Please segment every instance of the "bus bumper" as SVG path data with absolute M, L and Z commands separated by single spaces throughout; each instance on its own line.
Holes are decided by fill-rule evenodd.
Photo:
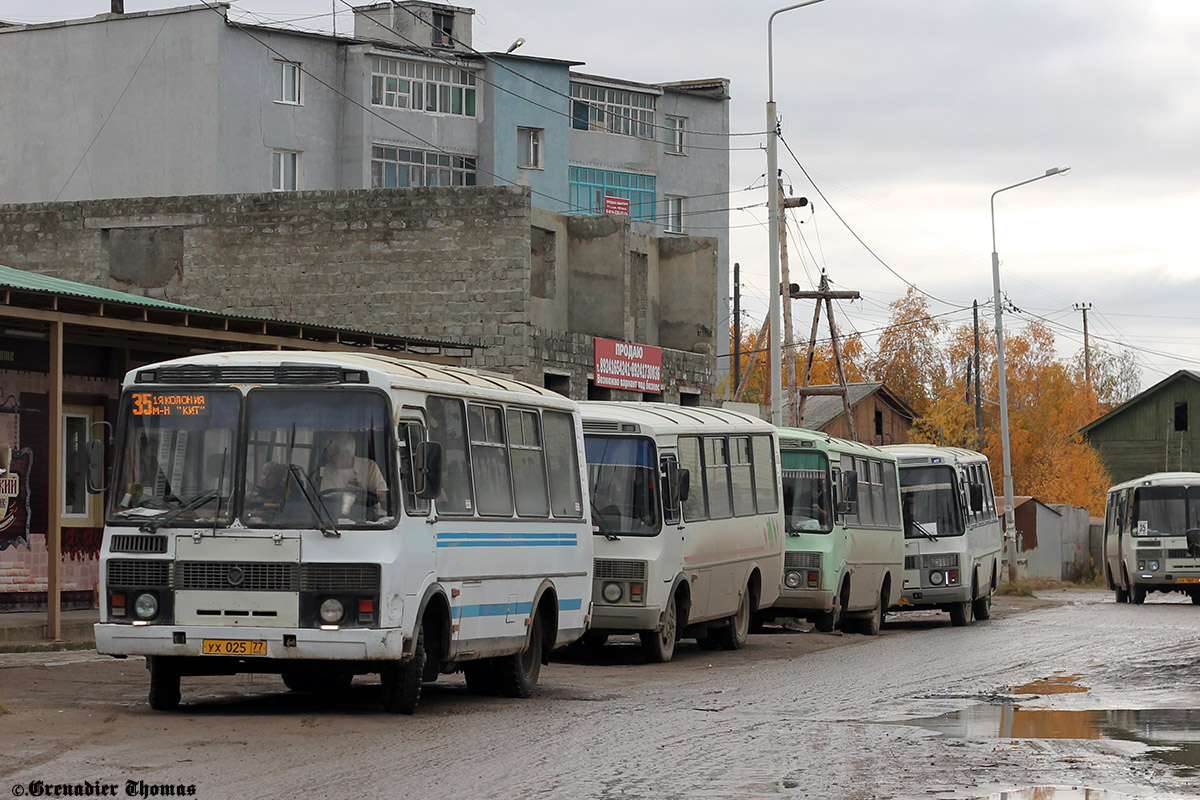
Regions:
M 799 589 L 795 590 L 781 587 L 779 597 L 773 605 L 772 609 L 791 609 L 804 611 L 829 612 L 833 609 L 835 592 L 831 590 Z
M 239 627 L 153 625 L 135 626 L 128 624 L 99 623 L 94 626 L 97 653 L 112 655 L 168 656 L 210 658 L 229 653 L 204 655 L 203 642 L 226 642 L 265 643 L 265 653 L 244 656 L 249 659 L 350 661 L 401 660 L 405 653 L 405 638 L 401 629 L 374 629 L 350 628 L 334 630 Z
M 595 604 L 593 608 L 590 630 L 605 630 L 618 633 L 657 630 L 660 626 L 663 611 L 659 608 L 610 606 Z
M 901 601 L 890 610 L 902 611 L 906 609 L 935 608 L 952 603 L 959 603 L 971 600 L 971 590 L 969 586 L 956 586 L 952 587 L 904 589 Z

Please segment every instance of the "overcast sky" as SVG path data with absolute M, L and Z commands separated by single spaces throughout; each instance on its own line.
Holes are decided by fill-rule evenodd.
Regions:
M 864 300 L 843 306 L 839 326 L 873 335 L 909 282 L 930 295 L 931 310 L 953 323 L 969 322 L 971 301 L 978 299 L 991 326 L 990 194 L 1066 163 L 1073 171 L 1002 193 L 996 198 L 996 234 L 1005 296 L 1021 312 L 1005 316 L 1006 329 L 1040 316 L 1058 333 L 1059 355 L 1069 357 L 1082 347 L 1082 319 L 1072 305 L 1088 302 L 1091 335 L 1134 350 L 1145 388 L 1178 369 L 1200 369 L 1200 262 L 1195 255 L 1200 211 L 1200 3 L 1196 0 L 830 0 L 775 17 L 774 89 L 785 140 L 816 186 L 782 145 L 779 162 L 794 195 L 810 198 L 814 210 L 792 217 L 792 281 L 811 285 L 824 267 L 837 287 L 861 290 Z M 766 311 L 768 261 L 764 180 L 767 77 L 767 19 L 783 2 L 691 0 L 612 0 L 600 5 L 555 0 L 478 0 L 473 41 L 478 50 L 505 50 L 518 36 L 526 39 L 522 54 L 583 61 L 585 71 L 648 82 L 724 76 L 732 81 L 731 127 L 735 134 L 730 168 L 731 212 L 731 261 L 741 262 L 747 325 L 757 327 Z M 330 30 L 335 6 L 338 32 L 350 31 L 350 11 L 342 0 L 237 0 L 231 18 Z M 0 20 L 38 22 L 106 13 L 110 0 L 0 0 Z M 173 6 L 170 1 L 126 0 L 126 12 Z M 813 307 L 796 302 L 798 329 L 807 329 Z

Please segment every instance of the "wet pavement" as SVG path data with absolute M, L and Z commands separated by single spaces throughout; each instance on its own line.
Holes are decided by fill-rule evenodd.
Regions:
M 1109 593 L 1070 591 L 1029 599 L 999 598 L 991 621 L 953 629 L 944 614 L 927 612 L 891 617 L 880 636 L 819 634 L 802 625 L 754 634 L 740 652 L 706 651 L 683 641 L 670 664 L 649 665 L 633 641 L 552 659 L 533 698 L 521 701 L 470 695 L 458 674 L 427 686 L 416 717 L 395 717 L 379 711 L 378 682 L 360 677 L 345 695 L 307 695 L 287 692 L 277 676 L 185 678 L 180 712 L 160 715 L 146 708 L 146 671 L 140 659 L 112 660 L 88 652 L 0 655 L 0 789 L 34 780 L 80 780 L 103 777 L 195 784 L 201 797 L 507 798 L 632 800 L 670 798 L 803 798 L 935 800 L 1156 800 L 1200 797 L 1195 751 L 1200 697 L 1200 608 L 1184 603 L 1114 604 Z

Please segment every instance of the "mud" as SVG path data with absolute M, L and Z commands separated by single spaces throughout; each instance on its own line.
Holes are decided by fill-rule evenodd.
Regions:
M 145 705 L 147 675 L 140 660 L 111 660 L 88 652 L 0 656 L 0 699 L 11 713 L 0 715 L 0 794 L 31 781 L 135 780 L 196 786 L 198 798 L 400 798 L 985 798 L 1167 798 L 1200 796 L 1188 765 L 1169 760 L 1183 739 L 1109 733 L 1105 716 L 1096 738 L 1000 738 L 992 731 L 952 735 L 928 728 L 928 721 L 972 710 L 1131 713 L 1200 708 L 1200 607 L 1154 599 L 1143 606 L 1116 605 L 1106 593 L 1073 591 L 997 600 L 992 620 L 964 628 L 950 628 L 945 614 L 924 612 L 890 618 L 880 637 L 828 634 L 779 627 L 752 636 L 743 652 L 704 651 L 685 641 L 669 665 L 646 665 L 632 640 L 558 656 L 542 672 L 540 691 L 525 701 L 472 696 L 458 675 L 428 686 L 417 716 L 396 718 L 378 710 L 378 684 L 360 677 L 344 696 L 290 694 L 276 676 L 184 679 L 184 706 L 175 714 L 158 714 Z M 1058 675 L 1087 692 L 1018 694 L 1016 690 Z M 1035 794 L 1039 792 L 1103 790 L 1109 794 Z M 1136 716 L 1128 728 L 1145 729 Z

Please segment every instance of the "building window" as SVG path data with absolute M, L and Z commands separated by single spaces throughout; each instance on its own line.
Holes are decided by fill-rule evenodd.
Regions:
M 685 134 L 687 117 L 666 116 L 664 121 L 666 144 L 666 152 L 676 154 L 686 154 Z
M 90 420 L 87 415 L 75 414 L 63 414 L 63 431 L 62 476 L 63 496 L 62 515 L 67 518 L 85 518 L 90 516 L 89 494 L 86 489 L 87 456 L 86 447 L 90 432 Z
M 683 214 L 684 198 L 681 197 L 665 196 L 666 210 L 665 232 L 680 234 L 684 232 L 683 225 Z
M 640 92 L 610 88 L 572 82 L 570 89 L 572 101 L 572 127 L 576 129 L 614 133 L 654 140 L 655 112 L 656 96 Z
M 650 221 L 655 217 L 656 193 L 656 176 L 569 166 L 569 184 L 571 209 L 573 213 L 601 215 L 605 213 L 605 196 L 629 199 L 630 217 L 635 220 Z
M 875 435 L 878 441 L 882 443 L 884 436 L 884 417 L 883 412 L 879 410 L 874 410 L 874 419 Z
M 474 72 L 445 65 L 416 63 L 392 58 L 372 56 L 372 105 L 472 117 L 476 116 L 476 77 Z
M 432 44 L 435 46 L 448 47 L 452 47 L 454 43 L 453 36 L 453 25 L 454 17 L 453 13 L 435 12 L 432 13 L 433 19 L 432 27 L 433 31 Z
M 544 165 L 542 159 L 542 146 L 544 130 L 539 128 L 518 127 L 517 131 L 518 147 L 518 167 L 523 168 L 542 169 Z
M 301 105 L 301 72 L 299 63 L 275 60 L 276 72 L 276 93 L 275 102 L 297 105 Z
M 298 173 L 299 159 L 299 153 L 294 151 L 275 150 L 272 154 L 272 190 L 277 191 L 296 191 L 299 187 Z
M 1188 431 L 1188 404 L 1185 402 L 1174 404 L 1174 430 L 1177 432 L 1184 432 Z
M 476 161 L 474 157 L 461 156 L 383 145 L 373 145 L 372 150 L 372 188 L 391 188 L 433 186 L 476 186 Z

